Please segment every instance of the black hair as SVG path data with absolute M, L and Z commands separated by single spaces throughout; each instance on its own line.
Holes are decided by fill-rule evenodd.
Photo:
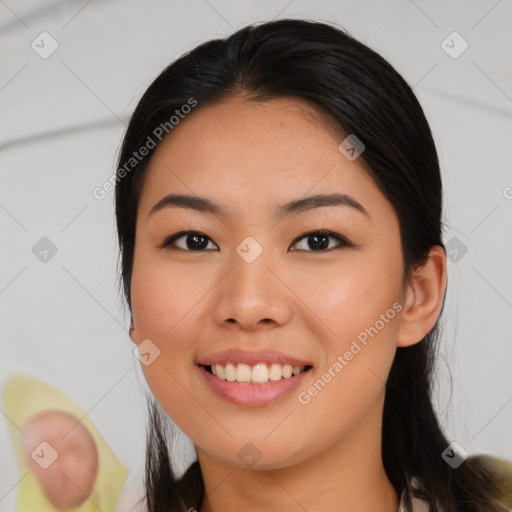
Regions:
M 170 118 L 193 100 L 199 109 L 231 97 L 243 97 L 248 101 L 261 102 L 278 98 L 294 98 L 304 100 L 314 106 L 330 127 L 335 126 L 341 133 L 355 135 L 366 146 L 359 160 L 394 208 L 399 219 L 405 284 L 415 270 L 427 261 L 430 248 L 435 245 L 443 247 L 442 186 L 438 157 L 429 124 L 412 88 L 384 58 L 340 28 L 321 22 L 293 19 L 284 19 L 246 26 L 224 39 L 216 39 L 200 44 L 164 69 L 144 93 L 131 118 L 120 150 L 115 197 L 119 245 L 122 257 L 121 276 L 124 295 L 131 312 L 130 288 L 134 254 L 137 208 L 147 167 L 155 148 L 128 170 L 126 166 L 134 151 L 147 144 L 148 137 L 155 138 L 155 127 L 164 127 L 172 138 Z M 382 461 L 389 479 L 399 495 L 405 490 L 408 502 L 412 495 L 427 500 L 436 512 L 441 507 L 446 512 L 508 512 L 503 478 L 483 457 L 470 457 L 455 470 L 440 456 L 450 443 L 444 433 L 433 406 L 433 378 L 439 340 L 439 322 L 444 306 L 444 297 L 441 313 L 433 329 L 418 343 L 406 348 L 397 348 L 387 381 L 382 426 Z M 149 399 L 150 423 L 147 440 L 145 484 L 149 512 L 199 509 L 205 491 L 199 464 L 195 461 L 180 479 L 174 474 L 170 456 L 167 418 L 154 400 Z M 413 477 L 420 483 L 419 489 L 410 487 Z

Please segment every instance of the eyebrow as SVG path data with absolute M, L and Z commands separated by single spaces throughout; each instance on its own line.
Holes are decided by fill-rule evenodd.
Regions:
M 338 193 L 331 194 L 320 194 L 306 197 L 288 202 L 280 206 L 275 213 L 275 217 L 279 219 L 288 215 L 301 213 L 321 207 L 343 206 L 351 208 L 369 217 L 369 214 L 362 204 L 352 197 L 346 194 Z M 189 209 L 224 217 L 229 217 L 229 213 L 224 208 L 208 198 L 181 194 L 168 194 L 157 202 L 150 210 L 148 217 L 154 213 L 165 208 L 180 208 Z

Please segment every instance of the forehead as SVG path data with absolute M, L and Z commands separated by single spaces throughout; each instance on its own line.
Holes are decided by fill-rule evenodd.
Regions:
M 349 161 L 337 147 L 346 135 L 317 110 L 305 101 L 293 98 L 284 98 L 261 102 L 250 101 L 233 97 L 210 106 L 200 107 L 184 118 L 161 143 L 153 155 L 149 165 L 139 205 L 139 212 L 147 214 L 152 207 L 165 193 L 179 192 L 219 198 L 221 204 L 243 206 L 268 210 L 269 204 L 281 203 L 311 194 L 330 193 L 337 191 L 355 196 L 366 196 L 366 201 L 375 202 L 381 194 L 364 168 L 362 160 Z
M 341 127 L 337 127 L 333 119 L 305 100 L 298 98 L 280 98 L 264 101 L 256 101 L 237 96 L 203 107 L 199 106 L 181 121 L 179 125 L 158 149 L 163 150 L 170 145 L 174 147 L 184 142 L 193 131 L 196 136 L 195 142 L 207 145 L 212 141 L 221 141 L 229 138 L 244 142 L 244 147 L 231 146 L 232 152 L 236 153 L 257 145 L 263 143 L 275 146 L 279 145 L 281 150 L 300 151 L 300 145 L 305 138 L 312 142 L 337 145 L 343 136 Z M 281 144 L 286 138 L 286 145 Z

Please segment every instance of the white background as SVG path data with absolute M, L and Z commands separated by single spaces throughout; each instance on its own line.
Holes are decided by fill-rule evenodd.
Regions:
M 90 417 L 122 462 L 136 475 L 144 459 L 145 407 L 142 391 L 145 384 L 128 335 L 129 316 L 123 310 L 116 280 L 117 247 L 112 192 L 100 202 L 91 193 L 114 172 L 116 154 L 128 117 L 145 89 L 167 64 L 202 41 L 229 34 L 247 23 L 289 17 L 335 22 L 384 56 L 414 88 L 431 125 L 442 166 L 447 229 L 445 243 L 455 236 L 468 249 L 458 261 L 450 261 L 439 374 L 438 411 L 450 438 L 460 443 L 470 454 L 489 453 L 512 459 L 512 362 L 512 198 L 512 118 L 512 1 L 456 1 L 251 1 L 219 0 L 165 1 L 71 1 L 1 0 L 0 5 L 1 62 L 0 67 L 0 386 L 17 370 L 38 377 L 68 394 Z M 7 418 L 0 413 L 0 511 L 14 511 L 18 470 L 7 432 Z M 59 43 L 56 51 L 44 60 L 30 46 L 45 30 Z M 31 248 L 44 236 L 57 245 L 58 253 L 46 264 L 36 259 Z M 470 46 L 456 59 L 446 53 L 441 43 L 456 30 Z M 449 370 L 453 378 L 453 394 L 450 402 Z

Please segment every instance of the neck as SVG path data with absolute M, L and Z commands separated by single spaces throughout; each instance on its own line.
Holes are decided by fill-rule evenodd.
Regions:
M 399 504 L 399 496 L 385 473 L 381 456 L 381 433 L 382 407 L 376 409 L 349 433 L 323 452 L 292 466 L 283 468 L 264 470 L 238 468 L 212 458 L 205 452 L 196 447 L 205 486 L 205 492 L 200 512 L 217 512 L 229 510 L 247 510 L 253 512 L 269 512 L 287 510 L 318 512 L 397 512 Z

